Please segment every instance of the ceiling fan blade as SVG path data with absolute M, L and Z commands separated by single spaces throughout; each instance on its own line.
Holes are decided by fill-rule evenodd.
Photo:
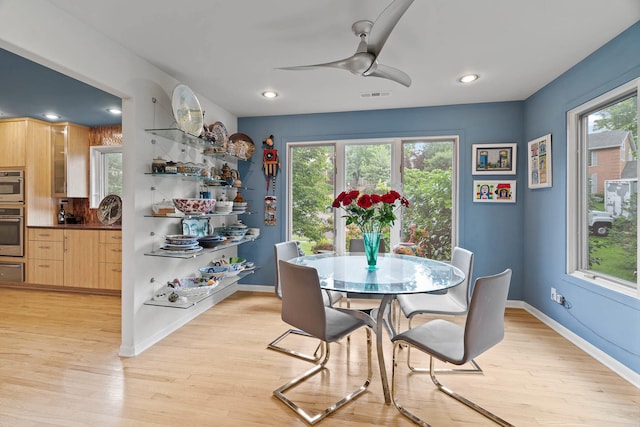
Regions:
M 389 79 L 410 88 L 412 81 L 409 75 L 402 71 L 398 69 L 388 66 L 382 64 L 374 63 L 369 70 L 363 73 L 364 76 L 371 77 L 377 77 Z
M 378 56 L 389 36 L 399 20 L 415 0 L 394 0 L 390 5 L 386 7 L 376 20 L 372 27 L 369 35 L 368 36 L 368 52 L 376 57 Z
M 325 63 L 301 66 L 283 67 L 279 67 L 279 69 L 288 70 L 305 70 L 321 68 L 334 68 L 343 69 L 359 75 L 370 69 L 374 61 L 374 57 L 368 53 L 364 52 L 362 53 L 357 53 L 350 57 L 341 60 Z

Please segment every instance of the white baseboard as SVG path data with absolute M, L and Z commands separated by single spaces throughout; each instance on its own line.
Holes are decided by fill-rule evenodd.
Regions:
M 640 374 L 632 370 L 582 338 L 534 307 L 522 301 L 509 301 L 507 306 L 511 308 L 519 308 L 523 309 L 532 315 L 569 341 L 581 349 L 596 360 L 608 368 L 635 387 L 640 389 Z
M 272 285 L 247 285 L 239 284 L 238 286 L 238 290 L 240 291 L 257 292 L 266 292 L 273 293 L 274 291 L 274 286 Z

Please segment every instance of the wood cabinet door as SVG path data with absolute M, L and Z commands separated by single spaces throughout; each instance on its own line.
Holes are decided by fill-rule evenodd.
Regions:
M 2 154 L 0 157 L 0 166 L 5 167 L 14 167 L 19 166 L 24 167 L 26 158 L 26 120 L 9 120 L 0 122 L 0 150 Z
M 54 223 L 56 213 L 52 191 L 52 166 L 51 125 L 29 120 L 27 136 L 26 185 L 27 214 L 26 219 L 27 226 L 44 225 L 50 225 Z
M 64 286 L 88 288 L 95 288 L 99 287 L 99 260 L 100 254 L 99 243 L 100 231 L 96 230 L 65 230 L 64 235 Z

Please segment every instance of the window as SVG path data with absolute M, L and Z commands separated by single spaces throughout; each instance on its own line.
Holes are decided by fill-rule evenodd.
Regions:
M 638 193 L 637 189 L 638 143 L 638 88 L 640 80 L 635 80 L 568 112 L 567 153 L 567 212 L 567 272 L 589 281 L 635 296 L 640 297 L 637 281 L 638 262 L 637 251 Z
M 457 181 L 457 137 L 388 139 L 293 143 L 288 144 L 289 171 L 288 176 L 288 238 L 299 240 L 304 251 L 308 253 L 323 251 L 345 251 L 351 238 L 359 237 L 359 230 L 346 226 L 341 211 L 332 209 L 331 202 L 342 190 L 356 189 L 365 192 L 382 193 L 392 189 L 403 192 L 410 201 L 410 207 L 397 211 L 397 221 L 391 229 L 383 230 L 383 236 L 388 245 L 410 241 L 416 244 L 422 255 L 437 259 L 449 260 L 452 244 L 456 241 Z
M 109 194 L 116 194 L 122 197 L 122 145 L 106 145 L 104 146 L 90 146 L 90 153 L 91 189 L 90 208 L 97 208 L 103 198 Z

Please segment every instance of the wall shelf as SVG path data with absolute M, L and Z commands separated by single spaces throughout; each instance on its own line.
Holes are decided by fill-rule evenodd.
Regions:
M 253 274 L 254 270 L 246 272 L 242 272 L 236 276 L 225 278 L 207 294 L 191 297 L 187 297 L 186 301 L 169 302 L 168 300 L 160 299 L 156 300 L 152 299 L 145 301 L 143 305 L 162 307 L 184 309 L 190 308 L 205 300 L 225 291 L 229 287 L 233 285 L 243 278 L 251 274 Z M 157 290 L 154 294 L 158 292 Z
M 243 158 L 224 152 L 214 152 L 213 149 L 220 148 L 210 141 L 204 139 L 187 133 L 177 128 L 165 128 L 163 129 L 145 129 L 146 132 L 156 136 L 162 137 L 181 144 L 203 149 L 203 155 L 213 157 L 224 160 L 233 160 L 250 161 L 250 158 Z
M 144 255 L 149 256 L 164 257 L 168 258 L 183 259 L 189 259 L 212 253 L 253 241 L 257 239 L 252 237 L 248 238 L 246 237 L 241 240 L 235 242 L 231 242 L 219 245 L 214 248 L 204 248 L 198 252 L 186 254 L 174 253 L 167 251 L 159 249 L 144 253 Z

